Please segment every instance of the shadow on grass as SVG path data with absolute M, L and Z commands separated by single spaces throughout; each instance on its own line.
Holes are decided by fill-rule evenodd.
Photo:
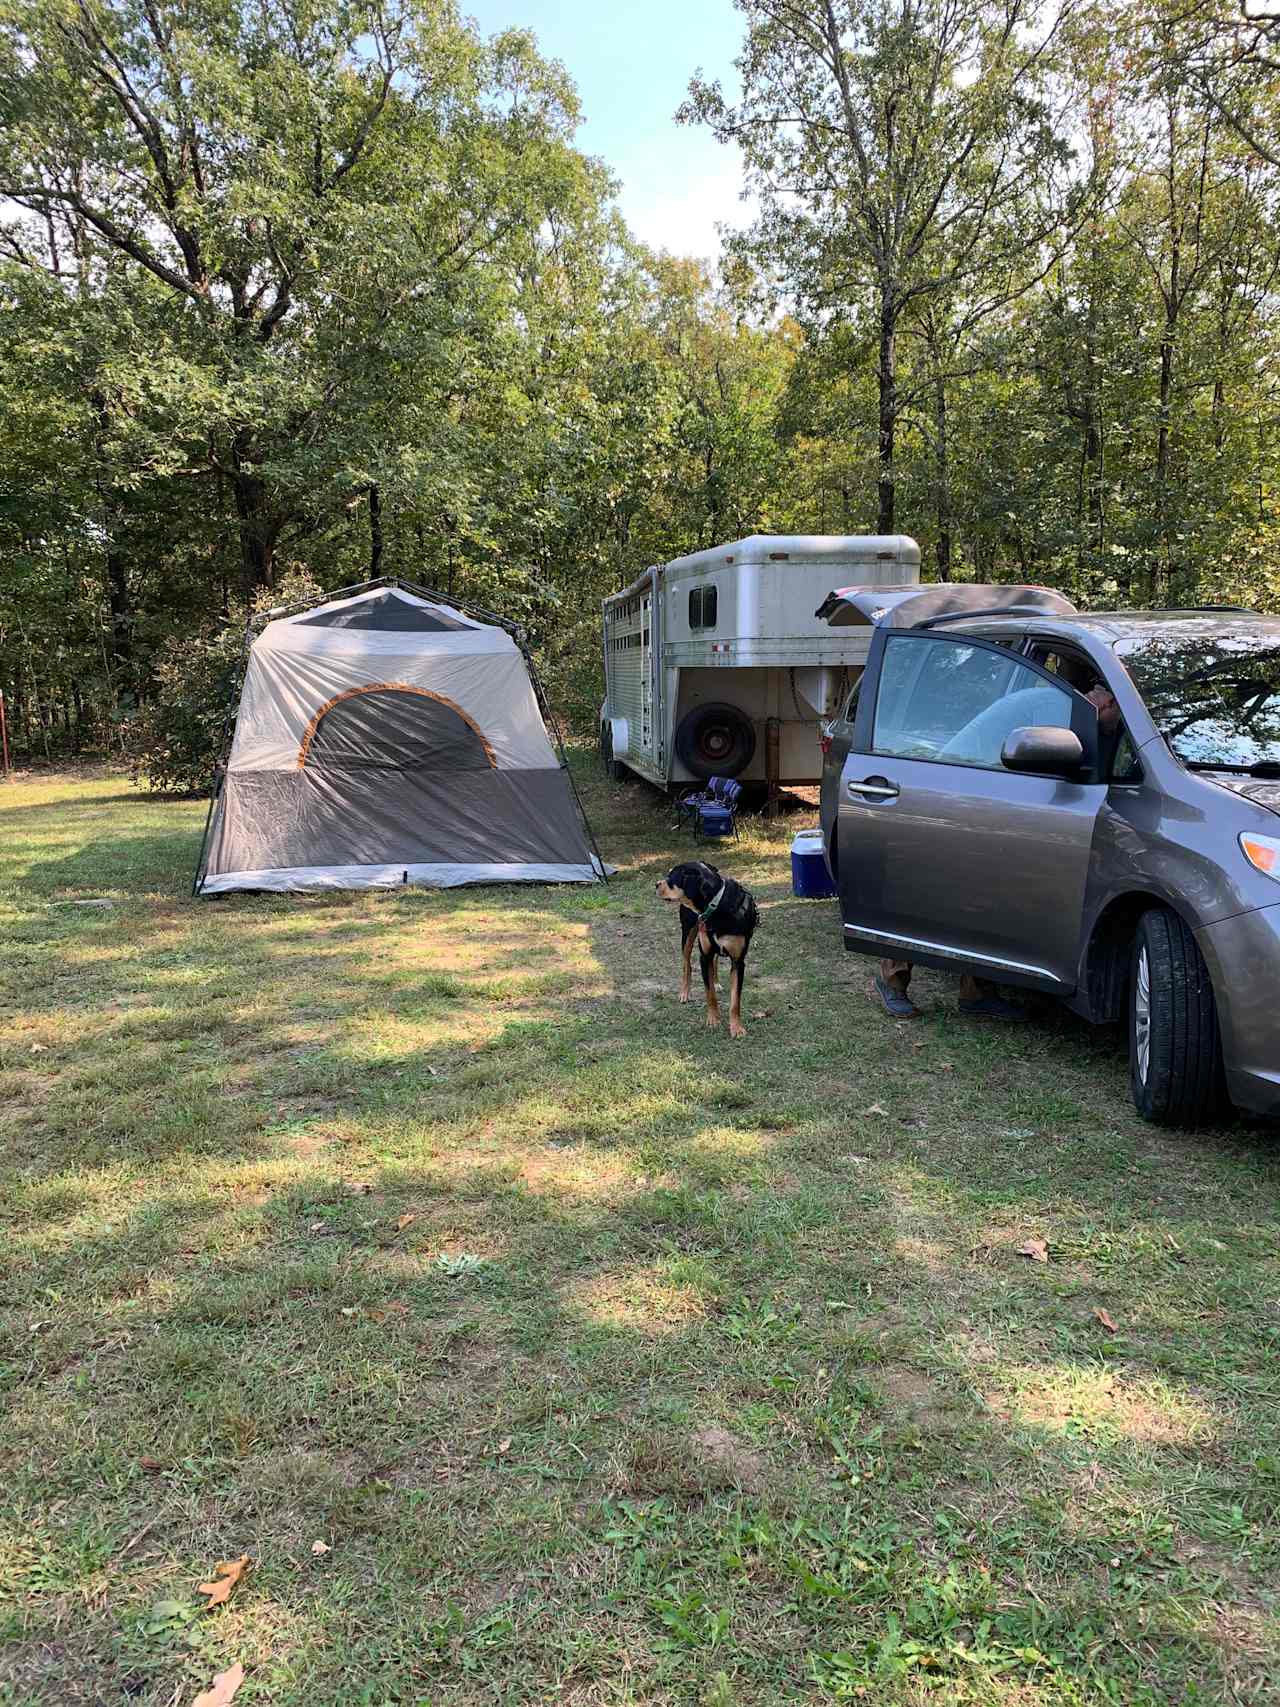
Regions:
M 1158 1134 L 1135 1121 L 1104 1047 L 1084 1057 L 1073 1025 L 978 1033 L 955 1019 L 947 980 L 921 979 L 932 1013 L 916 1028 L 896 1027 L 864 1001 L 867 966 L 842 952 L 830 909 L 790 898 L 783 873 L 787 829 L 753 825 L 733 860 L 766 912 L 747 985 L 748 1041 L 736 1046 L 674 1002 L 678 932 L 647 886 L 674 851 L 655 813 L 636 812 L 627 860 L 640 879 L 602 891 L 478 891 L 130 908 L 36 941 L 66 987 L 10 982 L 0 1056 L 6 1282 L 3 1361 L 10 1502 L 0 1572 L 24 1605 L 0 1679 L 58 1701 L 162 1700 L 238 1657 L 271 1702 L 665 1699 L 771 1703 L 805 1689 L 833 1699 L 940 1700 L 1062 1704 L 1261 1697 L 1268 1673 L 1266 1608 L 1280 1548 L 1269 1295 L 1280 1228 L 1274 1159 L 1248 1142 Z M 195 1618 L 193 1583 L 245 1550 L 258 1565 L 223 1616 Z M 1030 1235 L 1048 1238 L 1048 1264 L 1017 1255 Z

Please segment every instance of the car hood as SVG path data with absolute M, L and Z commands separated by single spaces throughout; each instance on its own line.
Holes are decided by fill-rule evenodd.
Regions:
M 1280 780 L 1256 778 L 1237 773 L 1203 771 L 1198 774 L 1203 778 L 1280 815 Z

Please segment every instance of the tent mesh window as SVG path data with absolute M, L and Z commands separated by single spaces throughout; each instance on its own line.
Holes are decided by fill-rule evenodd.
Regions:
M 396 684 L 376 684 L 342 694 L 320 709 L 309 725 L 299 754 L 298 769 L 483 770 L 497 768 L 491 746 L 473 721 L 448 699 L 422 689 Z
M 474 624 L 454 617 L 438 607 L 427 608 L 410 602 L 389 591 L 345 608 L 324 610 L 312 615 L 294 619 L 299 625 L 381 632 L 437 632 L 474 628 Z

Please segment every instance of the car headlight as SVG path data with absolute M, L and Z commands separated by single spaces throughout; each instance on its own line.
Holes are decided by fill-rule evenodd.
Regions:
M 1257 870 L 1280 881 L 1280 839 L 1247 832 L 1239 834 L 1239 843 L 1246 857 Z

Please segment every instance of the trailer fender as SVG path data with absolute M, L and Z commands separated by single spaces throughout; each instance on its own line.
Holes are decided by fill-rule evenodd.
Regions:
M 626 757 L 630 750 L 630 728 L 628 719 L 619 717 L 605 717 L 602 721 L 602 737 L 606 729 L 609 730 L 611 750 L 613 757 L 620 759 Z

